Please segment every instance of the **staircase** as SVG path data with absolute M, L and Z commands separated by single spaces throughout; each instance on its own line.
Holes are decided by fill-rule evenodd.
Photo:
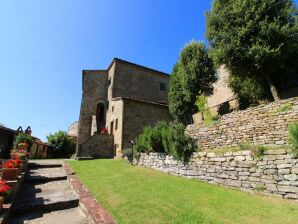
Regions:
M 9 224 L 50 224 L 54 223 L 73 224 L 88 224 L 89 222 L 87 218 L 80 208 L 79 205 L 79 198 L 72 188 L 67 179 L 67 175 L 63 169 L 61 161 L 53 160 L 45 160 L 43 161 L 31 161 L 28 165 L 28 170 L 25 176 L 24 184 L 20 193 L 15 203 L 12 208 Z

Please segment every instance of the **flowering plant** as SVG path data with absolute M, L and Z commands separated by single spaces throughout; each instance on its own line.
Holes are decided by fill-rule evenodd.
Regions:
M 104 134 L 102 135 L 108 134 L 108 130 L 105 128 L 101 128 L 100 130 L 100 134 Z
M 17 158 L 17 159 L 12 160 L 8 160 L 7 162 L 2 165 L 2 168 L 19 168 L 21 163 L 20 159 Z
M 11 189 L 11 187 L 5 183 L 7 182 L 6 180 L 2 180 L 1 182 L 0 180 L 0 196 L 5 196 Z
M 22 142 L 18 144 L 18 150 L 27 150 L 29 146 L 30 145 L 26 142 Z

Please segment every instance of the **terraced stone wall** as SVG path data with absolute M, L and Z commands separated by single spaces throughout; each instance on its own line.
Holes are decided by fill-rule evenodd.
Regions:
M 202 149 L 236 146 L 242 143 L 248 143 L 267 145 L 288 145 L 288 125 L 298 121 L 298 97 L 296 97 L 254 107 L 241 111 L 233 112 L 222 116 L 217 124 L 210 126 L 206 126 L 199 124 L 194 124 L 187 126 L 186 133 L 196 140 L 198 144 Z
M 276 150 L 268 150 L 262 158 L 254 158 L 254 157 L 250 150 L 235 152 L 228 152 L 223 155 L 217 155 L 214 153 L 199 152 L 193 154 L 189 161 L 186 165 L 181 162 L 174 160 L 172 156 L 159 153 L 142 154 L 137 163 L 138 165 L 148 167 L 177 176 L 181 176 L 192 179 L 196 179 L 216 184 L 239 188 L 246 191 L 255 191 L 278 195 L 279 196 L 284 198 L 298 200 L 298 159 L 294 159 L 292 155 L 288 153 L 285 149 L 280 149 Z

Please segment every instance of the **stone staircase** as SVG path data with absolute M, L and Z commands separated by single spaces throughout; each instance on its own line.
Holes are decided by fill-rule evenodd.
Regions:
M 12 208 L 10 217 L 9 224 L 50 224 L 54 223 L 73 224 L 86 224 L 90 223 L 85 215 L 79 206 L 79 197 L 75 192 L 67 179 L 67 175 L 63 169 L 61 161 L 53 160 L 47 160 L 43 161 L 33 161 L 28 164 L 28 170 L 25 176 L 24 184 L 20 193 L 18 196 L 16 201 Z

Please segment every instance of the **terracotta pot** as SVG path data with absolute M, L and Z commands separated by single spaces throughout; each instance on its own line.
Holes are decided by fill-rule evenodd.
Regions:
M 2 211 L 4 202 L 4 197 L 2 196 L 0 196 L 0 213 Z
M 19 172 L 19 168 L 2 168 L 2 172 L 1 177 L 2 180 L 16 180 L 18 177 Z

